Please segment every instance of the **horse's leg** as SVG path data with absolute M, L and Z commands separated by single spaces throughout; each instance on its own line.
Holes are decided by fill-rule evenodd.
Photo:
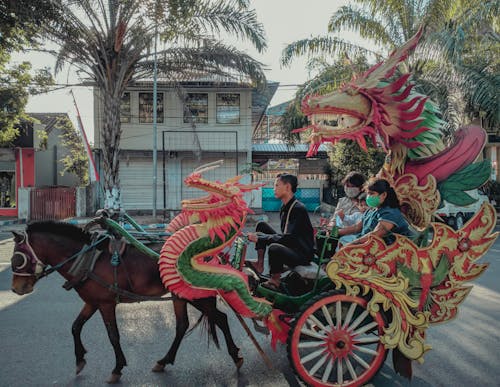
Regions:
M 74 346 L 76 361 L 76 374 L 80 373 L 86 364 L 84 357 L 86 351 L 81 340 L 81 333 L 83 326 L 93 315 L 97 309 L 95 306 L 86 303 L 75 320 L 72 325 L 72 333 L 74 341 Z
M 189 321 L 187 311 L 187 301 L 183 299 L 175 298 L 174 297 L 173 302 L 174 311 L 176 319 L 176 335 L 174 340 L 168 352 L 162 359 L 158 360 L 156 364 L 151 371 L 156 372 L 163 372 L 166 364 L 174 364 L 175 359 L 177 351 L 184 336 L 186 332 L 189 327 Z
M 231 334 L 228 322 L 227 315 L 217 309 L 216 304 L 216 300 L 215 296 L 210 298 L 202 299 L 193 301 L 193 305 L 204 314 L 208 317 L 209 321 L 213 320 L 219 328 L 223 332 L 228 352 L 233 360 L 235 364 L 238 369 L 242 366 L 243 362 L 243 358 L 239 357 L 239 349 L 234 342 Z
M 98 308 L 101 314 L 111 343 L 113 347 L 115 353 L 116 363 L 111 375 L 107 382 L 111 384 L 116 383 L 120 380 L 122 368 L 127 365 L 126 360 L 120 345 L 120 338 L 118 328 L 116 321 L 116 304 L 101 304 Z

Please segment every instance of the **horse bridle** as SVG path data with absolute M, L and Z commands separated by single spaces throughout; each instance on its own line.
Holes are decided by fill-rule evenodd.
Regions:
M 14 251 L 11 259 L 12 267 L 12 271 L 14 275 L 21 276 L 32 276 L 37 279 L 44 276 L 45 268 L 48 266 L 40 260 L 35 252 L 29 242 L 28 234 L 24 231 L 21 233 L 16 233 L 17 236 L 21 237 L 20 241 L 16 241 L 16 247 Z M 18 256 L 22 258 L 22 263 L 19 265 L 13 266 L 14 256 Z M 25 271 L 18 271 L 25 268 L 29 262 L 31 266 L 29 269 L 33 272 Z

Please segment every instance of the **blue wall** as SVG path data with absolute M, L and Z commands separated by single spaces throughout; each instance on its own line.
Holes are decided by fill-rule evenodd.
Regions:
M 314 211 L 320 204 L 320 189 L 316 188 L 298 188 L 295 195 L 297 199 L 303 203 L 306 207 L 308 211 Z M 264 211 L 279 211 L 281 205 L 281 201 L 275 198 L 273 188 L 262 188 L 262 207 Z

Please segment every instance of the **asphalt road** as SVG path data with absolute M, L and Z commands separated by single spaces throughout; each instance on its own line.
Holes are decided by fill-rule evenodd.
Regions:
M 19 297 L 10 291 L 11 274 L 9 264 L 12 242 L 0 242 L 0 386 L 103 386 L 114 365 L 114 355 L 98 313 L 84 327 L 82 338 L 87 350 L 87 366 L 78 377 L 75 372 L 71 324 L 81 308 L 81 302 L 76 293 L 62 289 L 63 279 L 55 273 L 37 284 L 34 294 Z M 228 313 L 232 332 L 245 360 L 241 371 L 237 372 L 223 344 L 219 351 L 212 343 L 208 344 L 207 335 L 199 327 L 183 341 L 174 366 L 167 366 L 166 372 L 161 374 L 152 373 L 151 368 L 166 352 L 174 336 L 175 324 L 171 303 L 146 302 L 138 304 L 123 304 L 118 306 L 118 319 L 122 346 L 129 365 L 124 368 L 121 386 L 300 386 L 288 362 L 286 346 L 279 345 L 276 352 L 272 351 L 267 336 L 256 333 L 256 337 L 273 363 L 273 369 L 268 369 L 237 320 L 223 304 L 220 308 Z M 482 277 L 477 280 L 471 294 L 461 306 L 458 317 L 452 322 L 429 328 L 427 342 L 434 348 L 425 355 L 425 364 L 414 364 L 414 375 L 411 383 L 395 374 L 389 357 L 380 372 L 369 385 L 426 387 L 435 386 L 500 386 L 498 366 L 500 362 L 500 243 L 498 240 L 483 260 L 491 263 L 490 267 Z M 190 308 L 190 322 L 197 321 L 198 312 Z

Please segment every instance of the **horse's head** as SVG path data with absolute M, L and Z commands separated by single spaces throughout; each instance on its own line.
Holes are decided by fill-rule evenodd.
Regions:
M 14 293 L 21 295 L 31 293 L 35 284 L 42 274 L 46 266 L 37 256 L 29 242 L 29 237 L 27 232 L 21 232 L 21 233 L 13 231 L 15 245 L 11 261 L 11 266 L 13 274 L 12 284 L 11 288 Z

